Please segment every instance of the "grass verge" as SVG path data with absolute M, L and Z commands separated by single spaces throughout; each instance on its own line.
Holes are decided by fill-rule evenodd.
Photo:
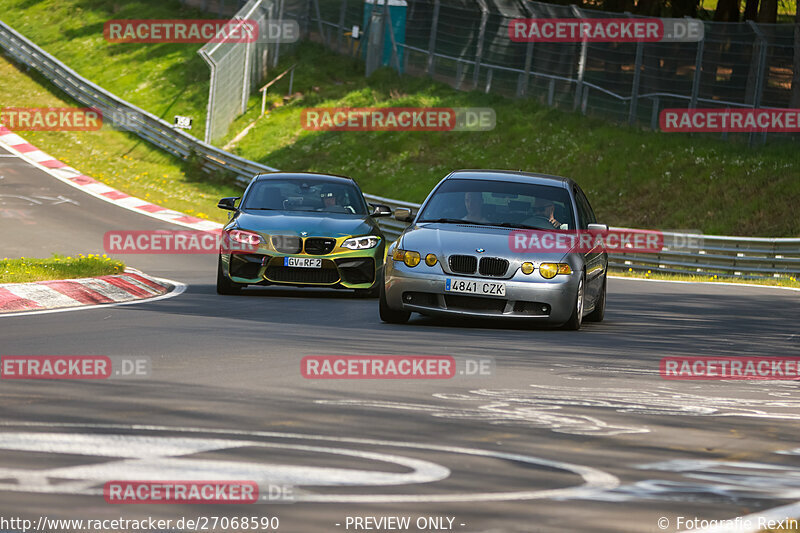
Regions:
M 49 280 L 73 279 L 116 274 L 124 272 L 125 266 L 123 262 L 109 258 L 104 254 L 102 256 L 90 254 L 86 256 L 80 253 L 77 257 L 54 255 L 50 258 L 43 259 L 35 258 L 4 259 L 0 261 L 0 283 L 22 283 Z
M 800 282 L 794 277 L 787 277 L 746 279 L 713 275 L 685 274 L 666 273 L 647 271 L 637 271 L 630 269 L 609 268 L 609 273 L 614 276 L 639 279 L 646 279 L 672 281 L 703 282 L 714 282 L 774 286 L 796 288 L 800 289 Z

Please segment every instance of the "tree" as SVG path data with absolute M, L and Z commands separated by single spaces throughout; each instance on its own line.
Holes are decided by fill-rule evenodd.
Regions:
M 763 23 L 777 23 L 778 0 L 761 0 L 761 5 L 758 14 L 758 22 Z
M 660 0 L 639 0 L 637 3 L 636 13 L 642 15 L 648 16 L 657 17 L 661 15 L 661 9 L 662 5 Z
M 697 0 L 673 0 L 669 3 L 671 8 L 670 13 L 671 17 L 681 18 L 687 16 L 695 18 L 697 17 L 698 4 Z
M 717 22 L 738 22 L 739 18 L 740 0 L 719 0 L 714 15 L 713 20 Z
M 749 20 L 756 21 L 758 17 L 759 5 L 759 0 L 746 0 L 745 8 L 744 13 L 743 20 L 747 21 Z

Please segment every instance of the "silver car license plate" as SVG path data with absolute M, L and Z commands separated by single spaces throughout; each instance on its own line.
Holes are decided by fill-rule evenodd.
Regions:
M 504 283 L 484 281 L 480 280 L 467 280 L 446 278 L 445 291 L 480 295 L 505 297 L 506 293 L 506 288 Z
M 289 257 L 284 257 L 284 266 L 290 267 L 311 268 L 321 268 L 322 264 L 321 259 L 315 258 Z

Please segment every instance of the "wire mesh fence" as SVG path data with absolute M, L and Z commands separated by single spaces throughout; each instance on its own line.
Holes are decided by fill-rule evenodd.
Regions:
M 258 26 L 257 36 L 247 42 L 218 35 L 214 41 L 203 46 L 199 52 L 210 68 L 210 85 L 207 109 L 207 124 L 204 141 L 210 143 L 224 136 L 235 118 L 246 111 L 249 96 L 266 76 L 269 68 L 277 64 L 281 51 L 293 45 L 279 35 L 273 39 L 272 35 L 284 21 L 293 21 L 299 24 L 307 21 L 307 0 L 251 0 L 243 4 L 232 18 L 234 22 L 248 23 Z M 219 3 L 207 6 L 212 13 L 215 7 L 221 12 L 224 6 Z
M 509 24 L 517 18 L 637 18 L 636 16 L 526 0 L 520 2 L 490 3 L 479 0 L 387 0 L 389 4 L 404 7 L 401 11 L 382 10 L 383 0 L 364 1 L 342 0 L 309 0 L 310 31 L 327 46 L 342 53 L 364 57 L 370 9 L 405 17 L 404 34 L 392 35 L 392 58 L 383 62 L 407 74 L 431 77 L 461 90 L 477 90 L 515 97 L 533 97 L 549 105 L 601 116 L 619 123 L 635 124 L 656 129 L 660 111 L 666 108 L 789 108 L 792 100 L 792 79 L 795 45 L 794 26 L 787 24 L 726 23 L 704 22 L 704 38 L 694 42 L 515 42 L 509 38 Z M 770 137 L 799 137 L 795 134 L 770 133 Z M 361 39 L 353 39 L 353 26 L 359 26 Z M 766 132 L 749 136 L 765 140 Z
M 249 0 L 183 0 L 193 5 L 220 14 L 240 6 L 234 17 L 253 18 L 263 25 L 277 18 L 297 20 L 302 36 L 316 40 L 333 50 L 366 60 L 368 75 L 374 67 L 369 60 L 367 42 L 379 38 L 392 53 L 383 55 L 382 63 L 410 75 L 431 77 L 461 90 L 476 90 L 514 97 L 535 98 L 548 105 L 602 117 L 612 121 L 658 129 L 660 112 L 668 108 L 771 109 L 789 108 L 800 99 L 800 87 L 792 87 L 796 43 L 793 24 L 705 23 L 703 39 L 692 42 L 516 42 L 509 38 L 509 26 L 514 19 L 641 18 L 637 16 L 527 0 L 490 3 L 484 0 Z M 200 51 L 212 70 L 206 142 L 222 137 L 233 119 L 245 110 L 247 96 L 287 46 L 260 42 L 208 44 Z M 751 142 L 773 138 L 799 138 L 795 133 L 750 133 Z M 402 20 L 402 32 L 397 31 L 399 16 Z

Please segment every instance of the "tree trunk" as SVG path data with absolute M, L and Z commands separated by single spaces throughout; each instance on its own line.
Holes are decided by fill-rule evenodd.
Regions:
M 633 7 L 632 6 L 632 2 L 629 0 L 603 0 L 600 5 L 603 10 L 607 11 L 616 12 L 620 13 L 626 11 L 631 11 Z M 583 6 L 586 3 L 582 3 Z
M 800 0 L 796 4 L 796 10 L 794 30 L 794 55 L 793 66 L 792 89 L 790 108 L 800 108 Z
M 772 24 L 777 22 L 778 0 L 761 0 L 761 4 L 758 15 L 758 22 L 763 23 L 770 23 Z
M 747 21 L 748 20 L 756 21 L 758 17 L 759 0 L 746 0 L 745 8 L 744 13 L 743 20 Z
M 697 18 L 697 0 L 672 0 L 669 17 L 681 18 L 687 16 L 694 18 Z
M 636 13 L 641 15 L 648 16 L 652 16 L 657 17 L 661 15 L 661 2 L 658 0 L 640 0 L 637 5 L 637 9 Z
M 739 22 L 739 10 L 740 0 L 719 0 L 714 15 L 713 20 L 717 22 Z M 753 0 L 757 2 L 759 0 Z

